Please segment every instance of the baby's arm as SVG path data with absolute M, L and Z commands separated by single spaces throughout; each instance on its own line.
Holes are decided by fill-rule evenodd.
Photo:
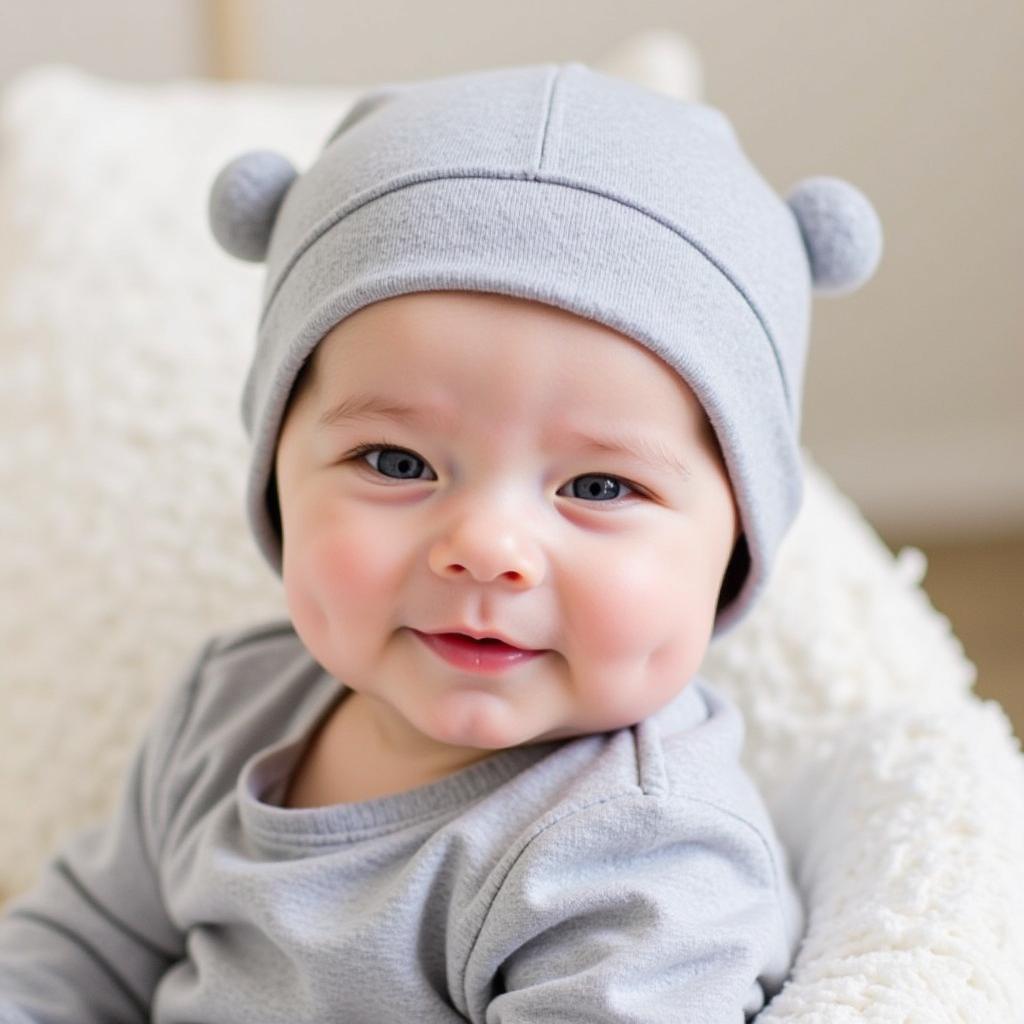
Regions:
M 763 837 L 745 821 L 713 805 L 677 797 L 628 794 L 592 805 L 552 824 L 524 849 L 498 892 L 477 939 L 467 967 L 465 987 L 471 1019 L 496 1024 L 542 1024 L 577 1020 L 592 1023 L 699 1021 L 703 1024 L 736 1024 L 754 1015 L 764 1004 L 765 986 L 773 995 L 787 974 L 794 943 L 792 910 L 777 890 L 775 864 Z
M 130 764 L 116 809 L 109 821 L 77 832 L 45 866 L 38 884 L 7 907 L 0 919 L 0 1024 L 108 1024 L 133 1021 L 148 1022 L 154 990 L 165 971 L 183 955 L 183 938 L 167 915 L 162 898 L 157 862 L 168 809 L 165 781 L 167 763 L 188 708 L 194 678 L 206 653 L 204 649 L 179 683 L 166 696 Z

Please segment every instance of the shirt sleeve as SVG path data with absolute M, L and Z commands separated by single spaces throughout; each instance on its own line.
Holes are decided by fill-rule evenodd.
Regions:
M 736 1024 L 755 1015 L 783 983 L 794 953 L 781 907 L 776 863 L 766 839 L 748 822 L 712 804 L 676 796 L 629 794 L 588 806 L 549 825 L 528 844 L 507 875 L 492 904 L 467 965 L 467 1001 L 473 1020 L 494 1024 L 662 1024 L 697 1020 L 703 1024 Z
M 113 815 L 106 821 L 76 832 L 45 865 L 35 886 L 8 904 L 0 918 L 0 1024 L 107 1024 L 149 1021 L 153 993 L 164 972 L 184 954 L 183 938 L 165 911 L 157 865 L 168 811 L 165 782 L 168 759 L 188 713 L 195 682 L 210 644 L 194 657 L 183 678 L 165 694 L 127 770 Z

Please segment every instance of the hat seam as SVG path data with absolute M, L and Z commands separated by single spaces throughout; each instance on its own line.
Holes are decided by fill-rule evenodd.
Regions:
M 259 320 L 260 331 L 278 295 L 292 269 L 311 247 L 345 218 L 372 203 L 410 187 L 445 180 L 512 180 L 531 181 L 581 191 L 616 203 L 652 220 L 666 228 L 701 254 L 729 283 L 741 297 L 758 321 L 770 346 L 785 396 L 787 409 L 793 413 L 792 395 L 775 338 L 762 312 L 741 284 L 708 250 L 676 224 L 657 212 L 603 189 L 567 178 L 535 171 L 496 172 L 473 170 L 457 172 L 447 169 L 443 172 L 434 174 L 419 172 L 406 180 L 399 179 L 354 200 L 351 204 L 331 213 L 312 228 L 302 242 L 293 251 L 268 293 Z
M 565 66 L 558 66 L 550 77 L 547 84 L 547 90 L 545 98 L 545 115 L 541 133 L 539 150 L 536 161 L 535 173 L 540 173 L 543 167 L 555 104 L 555 95 L 565 72 Z

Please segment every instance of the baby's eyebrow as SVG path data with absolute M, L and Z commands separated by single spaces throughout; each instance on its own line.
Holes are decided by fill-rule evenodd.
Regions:
M 662 444 L 640 435 L 597 435 L 577 429 L 571 429 L 558 434 L 558 442 L 574 444 L 578 450 L 599 455 L 608 454 L 624 455 L 646 464 L 657 471 L 664 472 L 688 480 L 692 475 L 690 468 L 679 456 Z M 371 418 L 383 418 L 431 426 L 442 429 L 453 425 L 449 417 L 437 409 L 413 406 L 401 401 L 365 392 L 359 392 L 343 399 L 326 410 L 318 419 L 318 429 L 329 429 L 349 420 Z
M 327 429 L 352 419 L 385 418 L 412 423 L 438 426 L 450 424 L 449 418 L 438 409 L 421 408 L 396 400 L 365 392 L 360 392 L 347 397 L 329 408 L 319 417 L 317 424 L 319 429 Z
M 581 450 L 598 454 L 621 454 L 646 464 L 653 468 L 688 480 L 692 475 L 690 468 L 681 458 L 663 445 L 645 437 L 625 435 L 615 436 L 595 436 L 578 431 L 571 431 L 565 436 L 576 443 Z

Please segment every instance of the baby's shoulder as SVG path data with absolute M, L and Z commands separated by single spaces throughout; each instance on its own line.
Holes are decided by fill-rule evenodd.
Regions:
M 181 709 L 175 729 L 175 736 L 169 769 L 187 770 L 198 762 L 215 763 L 223 769 L 221 781 L 229 787 L 246 759 L 258 750 L 281 741 L 291 731 L 301 727 L 337 688 L 302 643 L 288 619 L 275 619 L 212 633 L 195 657 L 184 688 L 176 699 Z
M 211 635 L 208 642 L 208 660 L 238 660 L 242 658 L 260 657 L 275 649 L 285 652 L 302 645 L 289 618 L 277 617 L 238 627 L 221 630 Z
M 322 684 L 323 670 L 312 657 L 287 618 L 273 618 L 240 627 L 220 630 L 209 635 L 202 653 L 200 668 L 195 684 L 194 704 L 197 711 L 208 705 L 224 706 L 231 696 L 240 698 L 233 706 L 236 713 L 244 706 L 257 706 L 274 694 L 297 693 Z
M 773 839 L 774 829 L 762 796 L 742 763 L 745 726 L 739 707 L 724 692 L 702 677 L 697 677 L 671 705 L 635 727 L 640 771 L 646 778 L 646 789 L 663 795 L 682 806 L 704 804 L 738 820 L 757 833 Z
M 277 618 L 212 633 L 206 642 L 194 683 L 190 721 L 193 733 L 206 733 L 216 730 L 224 735 L 237 733 L 240 740 L 258 733 L 264 740 L 281 725 L 281 708 L 321 702 L 324 689 L 332 687 L 324 671 L 312 657 L 287 618 Z
M 717 688 L 698 678 L 661 711 L 630 727 L 607 733 L 578 737 L 539 764 L 534 772 L 548 776 L 550 793 L 557 796 L 541 821 L 544 827 L 557 820 L 565 826 L 573 817 L 590 818 L 598 805 L 607 804 L 603 812 L 624 821 L 633 815 L 650 825 L 652 819 L 664 819 L 667 827 L 686 827 L 687 821 L 717 821 L 746 836 L 746 841 L 763 846 L 762 836 L 773 846 L 774 828 L 761 796 L 741 763 L 744 727 L 738 707 Z M 542 789 L 531 780 L 531 793 Z
M 679 820 L 694 818 L 713 822 L 737 844 L 759 853 L 770 867 L 776 889 L 786 891 L 786 903 L 794 903 L 787 852 L 778 834 L 764 797 L 741 761 L 746 728 L 740 709 L 726 693 L 702 677 L 691 682 L 683 701 L 637 726 L 639 761 L 655 784 L 650 787 L 665 795 L 664 813 Z
M 786 852 L 779 839 L 764 799 L 741 762 L 744 728 L 741 712 L 733 701 L 706 680 L 695 680 L 669 707 L 630 728 L 605 735 L 602 744 L 590 747 L 591 757 L 580 760 L 580 769 L 558 805 L 543 819 L 531 846 L 547 853 L 555 865 L 566 849 L 576 857 L 590 856 L 626 863 L 636 855 L 686 858 L 696 845 L 725 863 L 740 864 L 748 875 L 795 907 Z M 793 908 L 786 913 L 795 921 L 797 912 Z M 587 743 L 579 743 L 579 753 L 587 749 Z

